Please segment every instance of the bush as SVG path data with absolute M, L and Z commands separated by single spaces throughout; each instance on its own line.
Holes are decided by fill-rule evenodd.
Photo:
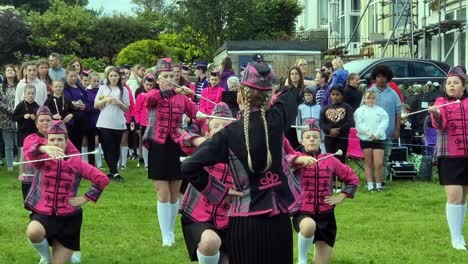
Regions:
M 83 69 L 89 69 L 100 72 L 103 72 L 105 68 L 108 64 L 105 60 L 101 58 L 99 59 L 93 57 L 87 58 L 80 58 L 74 54 L 70 54 L 66 55 L 62 55 L 62 67 L 66 69 L 69 62 L 73 59 L 78 58 L 80 59 L 83 66 Z
M 179 48 L 171 47 L 166 46 L 157 41 L 153 40 L 142 40 L 130 44 L 119 52 L 116 59 L 116 64 L 118 65 L 133 64 L 131 65 L 139 64 L 143 65 L 147 67 L 151 67 L 155 65 L 158 59 L 165 57 L 171 57 L 175 61 L 182 61 L 186 58 L 185 51 Z

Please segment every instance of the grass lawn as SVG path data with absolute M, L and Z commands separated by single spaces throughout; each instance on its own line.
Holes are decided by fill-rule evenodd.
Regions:
M 445 217 L 445 200 L 443 190 L 437 183 L 429 183 L 402 181 L 394 181 L 389 184 L 384 193 L 367 193 L 364 187 L 360 188 L 355 200 L 347 200 L 336 208 L 338 232 L 333 259 L 333 263 L 349 264 L 354 263 L 435 263 L 439 264 L 454 263 L 468 263 L 468 253 L 451 249 L 449 233 Z M 123 184 L 111 183 L 96 204 L 89 203 L 85 206 L 82 230 L 82 263 L 189 263 L 180 225 L 176 225 L 176 244 L 173 248 L 162 247 L 156 213 L 156 196 L 144 170 L 135 168 L 135 161 L 129 161 L 128 169 L 120 171 L 127 181 Z M 0 263 L 38 263 L 39 257 L 28 243 L 25 233 L 28 222 L 28 213 L 22 206 L 20 185 L 16 178 L 17 172 L 7 172 L 5 166 L 0 168 Z M 84 180 L 80 193 L 84 193 L 90 184 Z M 468 228 L 465 227 L 465 235 L 468 240 Z

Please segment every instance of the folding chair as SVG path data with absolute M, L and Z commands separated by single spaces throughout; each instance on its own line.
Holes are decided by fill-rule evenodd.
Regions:
M 362 172 L 365 172 L 365 167 L 364 154 L 360 146 L 360 141 L 358 137 L 357 136 L 357 131 L 355 128 L 351 128 L 349 133 L 348 140 L 348 145 L 347 160 L 348 165 L 352 167 L 357 175 L 360 177 Z

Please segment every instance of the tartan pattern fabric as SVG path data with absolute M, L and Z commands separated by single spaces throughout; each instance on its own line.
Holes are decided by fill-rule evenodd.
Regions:
M 437 128 L 436 157 L 468 157 L 468 98 L 465 97 L 460 100 L 460 103 L 456 103 L 444 106 L 438 108 L 440 112 L 441 119 L 440 123 L 435 120 L 432 114 L 431 115 L 433 126 Z M 444 97 L 441 97 L 436 100 L 435 104 L 436 106 L 453 102 L 455 100 Z
M 245 69 L 244 74 L 241 81 L 241 84 L 258 90 L 265 91 L 272 91 L 272 85 L 273 75 L 270 68 L 267 65 L 255 63 L 249 63 Z

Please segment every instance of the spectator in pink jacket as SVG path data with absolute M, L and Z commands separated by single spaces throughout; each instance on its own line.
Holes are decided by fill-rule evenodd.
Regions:
M 138 94 L 136 101 L 135 109 L 134 113 L 135 117 L 136 128 L 141 138 L 144 134 L 146 130 L 148 123 L 148 112 L 146 104 L 146 93 L 155 87 L 155 79 L 153 74 L 149 73 L 143 79 L 142 85 L 143 89 L 141 93 Z M 148 151 L 147 147 L 142 145 L 140 140 L 139 148 L 143 158 L 144 162 L 145 169 L 149 168 L 148 167 Z
M 208 88 L 203 89 L 201 93 L 200 104 L 200 111 L 204 113 L 209 115 L 212 111 L 214 109 L 215 105 L 214 103 L 218 103 L 222 101 L 222 93 L 224 90 L 220 85 L 219 87 L 220 81 L 219 71 L 212 71 L 210 75 L 209 84 Z

